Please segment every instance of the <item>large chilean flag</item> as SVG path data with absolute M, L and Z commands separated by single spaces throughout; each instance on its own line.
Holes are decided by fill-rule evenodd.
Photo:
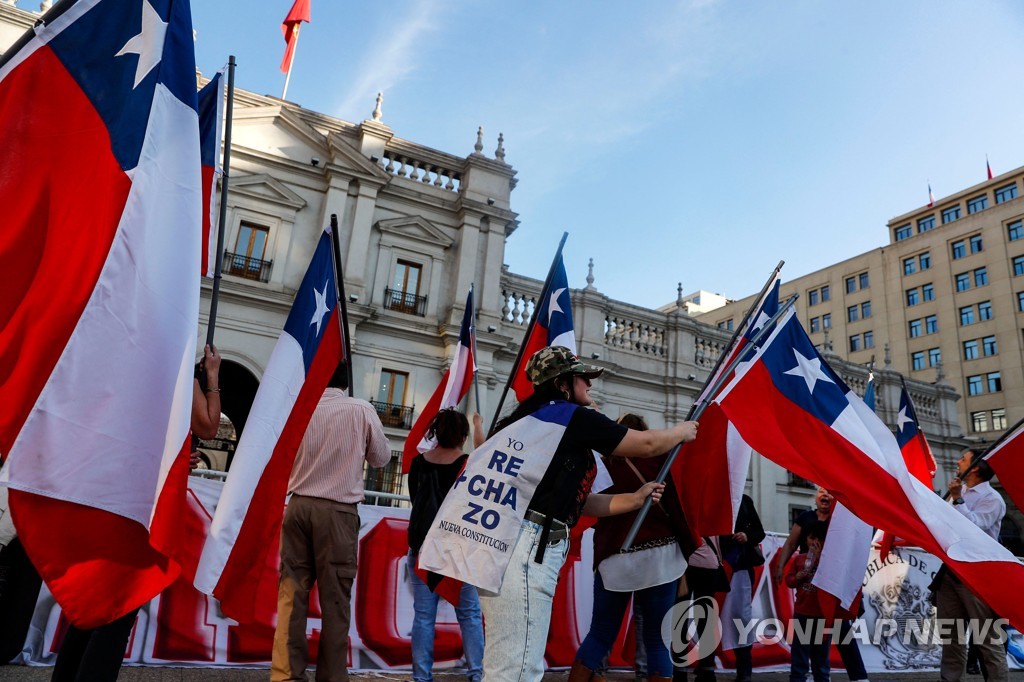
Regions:
M 455 356 L 451 365 L 446 371 L 419 418 L 411 428 L 403 449 L 402 464 L 402 473 L 408 473 L 413 459 L 420 453 L 437 446 L 436 440 L 427 439 L 426 435 L 430 421 L 443 409 L 456 407 L 468 392 L 476 370 L 474 354 L 474 310 L 473 293 L 472 288 L 468 294 Z
M 13 519 L 28 554 L 69 619 L 78 627 L 95 627 L 127 613 L 152 598 L 175 578 L 181 568 L 150 542 L 162 526 L 163 540 L 174 542 L 174 526 L 184 505 L 185 467 L 178 456 L 189 429 L 199 292 L 200 163 L 192 28 L 188 0 L 65 0 L 44 17 L 44 23 L 0 60 L 0 201 L 4 217 L 0 248 L 3 293 L 0 300 L 0 446 Z
M 735 379 L 716 397 L 726 415 L 753 449 L 798 475 L 821 484 L 861 520 L 895 534 L 936 555 L 998 613 L 1016 627 L 1024 627 L 1024 566 L 1008 551 L 908 472 L 896 438 L 884 423 L 846 385 L 818 353 L 791 311 L 768 339 L 737 372 Z
M 267 572 L 276 568 L 275 562 L 266 562 L 269 555 L 276 557 L 289 476 L 297 450 L 313 412 L 339 362 L 346 356 L 341 331 L 341 317 L 330 232 L 326 230 L 321 236 L 281 334 L 269 360 L 239 442 L 226 483 L 217 506 L 195 578 L 195 587 L 220 599 L 223 612 L 241 622 L 252 622 L 255 618 L 256 594 L 260 580 L 277 580 Z

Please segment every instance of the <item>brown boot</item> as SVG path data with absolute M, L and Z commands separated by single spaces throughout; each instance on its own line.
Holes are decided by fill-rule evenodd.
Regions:
M 566 682 L 603 682 L 603 678 L 595 677 L 592 670 L 583 665 L 581 661 L 577 660 L 573 662 Z

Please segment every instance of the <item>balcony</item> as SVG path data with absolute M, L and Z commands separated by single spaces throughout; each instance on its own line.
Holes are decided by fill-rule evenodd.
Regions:
M 273 261 L 266 261 L 225 251 L 222 265 L 223 273 L 247 279 L 264 283 L 269 281 Z
M 385 288 L 385 292 L 384 305 L 385 309 L 423 317 L 425 316 L 427 297 L 389 288 Z
M 384 426 L 406 429 L 411 427 L 413 411 L 414 408 L 371 400 L 370 402 L 376 410 Z
M 402 492 L 401 451 L 391 451 L 392 457 L 390 462 L 379 468 L 372 468 L 367 465 L 364 470 L 364 490 L 373 491 L 386 493 L 399 496 Z M 408 506 L 408 503 L 393 499 L 383 498 L 368 495 L 367 498 L 374 501 L 377 506 L 397 507 Z

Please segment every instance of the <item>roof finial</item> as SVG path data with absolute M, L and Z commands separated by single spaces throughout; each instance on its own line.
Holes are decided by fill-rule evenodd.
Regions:
M 45 0 L 40 3 L 40 12 L 46 12 L 51 8 L 53 4 L 51 0 Z
M 376 99 L 375 107 L 372 114 L 372 119 L 375 121 L 381 121 L 382 115 L 382 107 L 383 97 L 382 92 L 378 92 Z
M 677 295 L 676 304 L 677 308 L 682 308 L 686 305 L 683 296 L 683 289 L 682 284 L 680 281 L 677 286 Z
M 593 272 L 594 267 L 594 263 L 593 258 L 590 258 L 588 264 L 588 274 L 586 278 L 587 285 L 586 288 L 588 290 L 594 290 L 595 288 L 593 284 L 595 280 Z
M 495 151 L 495 159 L 503 163 L 505 159 L 505 151 L 503 145 L 503 134 L 499 132 L 498 141 L 498 145 Z
M 474 146 L 475 153 L 481 154 L 483 150 L 483 129 L 481 125 L 478 128 L 476 142 Z

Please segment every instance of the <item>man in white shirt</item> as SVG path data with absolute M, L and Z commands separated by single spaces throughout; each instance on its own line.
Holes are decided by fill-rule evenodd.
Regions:
M 1009 678 L 1005 651 L 1002 642 L 1003 632 L 994 622 L 998 615 L 950 571 L 943 567 L 937 579 L 937 618 L 940 622 L 950 618 L 959 621 L 953 631 L 951 641 L 943 644 L 940 668 L 940 681 L 945 682 L 958 682 L 964 677 L 967 660 L 966 641 L 961 641 L 957 633 L 969 631 L 968 626 L 981 627 L 988 625 L 988 632 L 976 642 L 985 669 L 987 682 L 1004 682 Z M 1006 512 L 1005 503 L 989 482 L 995 474 L 986 461 L 974 462 L 981 456 L 980 452 L 968 449 L 964 451 L 958 462 L 958 476 L 949 483 L 949 496 L 954 508 L 994 539 L 998 540 L 1001 522 Z

